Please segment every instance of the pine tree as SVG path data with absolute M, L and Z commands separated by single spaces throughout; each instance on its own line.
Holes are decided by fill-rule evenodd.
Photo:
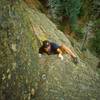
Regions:
M 68 16 L 70 20 L 70 23 L 73 29 L 73 25 L 74 27 L 77 21 L 78 14 L 80 13 L 81 1 L 79 0 L 49 0 L 49 3 L 53 17 L 57 20 L 60 18 L 58 17 Z
M 100 17 L 100 0 L 82 0 L 82 8 L 81 6 L 82 12 L 80 12 L 84 14 L 82 14 L 85 18 L 85 20 L 88 20 L 93 19 L 91 20 L 96 19 Z
M 49 4 L 50 8 L 53 18 L 57 20 L 61 15 L 62 17 L 62 10 L 63 12 L 62 8 L 63 9 L 61 0 L 49 0 Z
M 79 0 L 64 0 L 63 5 L 64 3 L 65 12 L 68 17 L 69 15 L 70 22 L 73 29 L 74 27 L 77 22 L 77 18 L 79 13 L 80 13 L 81 1 Z
M 100 19 L 95 22 L 94 30 L 94 34 L 95 32 L 94 38 L 92 38 L 90 42 L 91 42 L 91 47 L 93 52 L 94 50 L 99 58 L 100 56 L 100 28 L 99 30 L 100 24 Z
M 95 18 L 100 18 L 100 0 L 93 0 L 93 2 L 92 13 L 92 17 L 95 16 Z

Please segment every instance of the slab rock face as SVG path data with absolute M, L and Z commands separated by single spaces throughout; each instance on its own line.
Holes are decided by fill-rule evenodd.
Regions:
M 93 67 L 88 63 L 83 62 L 78 56 L 79 62 L 79 64 L 75 65 L 69 56 L 68 54 L 64 55 L 64 60 L 62 61 L 56 56 L 58 55 L 43 55 L 40 59 L 38 55 L 38 50 L 41 45 L 42 45 L 42 41 L 48 39 L 59 44 L 65 43 L 68 47 L 70 47 L 75 54 L 74 49 L 73 47 L 72 47 L 70 42 L 67 37 L 65 37 L 63 33 L 56 28 L 55 24 L 54 24 L 49 20 L 45 14 L 41 13 L 41 11 L 34 7 L 32 7 L 32 0 L 29 0 L 30 2 L 22 0 L 15 0 L 17 1 L 12 0 L 6 1 L 8 0 L 0 0 L 0 100 L 99 100 L 100 96 L 100 77 L 96 70 L 97 69 Z M 30 5 L 29 7 L 30 3 L 31 1 L 31 7 Z

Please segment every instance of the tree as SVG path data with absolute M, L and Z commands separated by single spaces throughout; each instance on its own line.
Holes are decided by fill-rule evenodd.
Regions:
M 100 56 L 100 33 L 99 26 L 100 28 L 99 24 L 100 26 L 100 20 L 97 20 L 95 23 L 94 31 L 95 33 L 94 38 L 92 38 L 90 42 L 91 42 L 91 45 L 92 51 L 95 51 L 99 58 Z
M 72 29 L 76 26 L 78 14 L 80 13 L 81 1 L 79 0 L 49 0 L 49 3 L 53 17 L 57 20 L 60 18 L 58 17 L 68 16 L 69 18 Z
M 81 11 L 82 9 L 81 15 L 85 17 L 83 18 L 86 20 L 92 19 L 92 20 L 100 17 L 100 0 L 82 0 L 82 4 Z
M 62 17 L 63 12 L 63 6 L 61 0 L 48 0 L 50 8 L 53 18 L 57 20 L 57 18 L 58 20 L 61 15 Z
M 92 12 L 92 18 L 94 15 L 96 20 L 96 18 L 100 18 L 100 0 L 93 0 L 93 7 L 91 8 L 92 10 L 91 14 Z
M 65 13 L 68 17 L 69 15 L 70 23 L 73 31 L 73 28 L 75 28 L 77 21 L 78 14 L 80 13 L 81 1 L 79 0 L 64 0 L 63 5 L 64 3 Z

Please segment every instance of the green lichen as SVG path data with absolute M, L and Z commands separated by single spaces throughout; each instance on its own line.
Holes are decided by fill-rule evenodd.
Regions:
M 72 47 L 70 42 L 66 36 L 60 31 L 56 28 L 56 25 L 51 22 L 46 16 L 37 9 L 33 9 L 28 6 L 23 0 L 17 1 L 12 3 L 10 0 L 9 2 L 6 0 L 1 0 L 0 3 L 1 16 L 0 17 L 0 72 L 0 92 L 1 96 L 0 100 L 35 100 L 69 100 L 99 100 L 100 94 L 100 85 L 99 87 L 100 81 L 100 76 L 97 71 L 95 67 L 98 61 L 99 60 L 88 52 L 86 52 L 86 55 L 89 54 L 86 59 L 80 59 L 81 55 L 80 57 L 81 51 L 79 54 L 76 48 L 78 47 L 76 44 L 75 49 Z M 64 43 L 74 51 L 76 52 L 79 60 L 79 64 L 75 65 L 68 55 L 66 53 L 64 56 L 64 60 L 62 61 L 56 56 L 58 55 L 43 55 L 40 59 L 38 56 L 38 50 L 42 43 L 43 39 L 48 39 L 55 42 L 60 43 Z M 35 94 L 31 95 L 33 90 L 34 90 Z M 91 59 L 88 57 L 92 57 Z M 33 30 L 36 29 L 38 30 Z

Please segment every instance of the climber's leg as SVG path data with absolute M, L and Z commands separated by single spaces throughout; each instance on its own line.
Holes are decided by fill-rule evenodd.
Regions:
M 66 47 L 63 43 L 60 48 L 61 48 L 62 52 L 67 53 L 73 58 L 76 58 L 76 55 L 72 52 L 70 48 Z
M 78 62 L 78 60 L 76 56 L 71 50 L 71 49 L 67 47 L 66 47 L 63 43 L 60 48 L 63 53 L 68 53 L 73 59 L 73 61 L 76 65 Z

